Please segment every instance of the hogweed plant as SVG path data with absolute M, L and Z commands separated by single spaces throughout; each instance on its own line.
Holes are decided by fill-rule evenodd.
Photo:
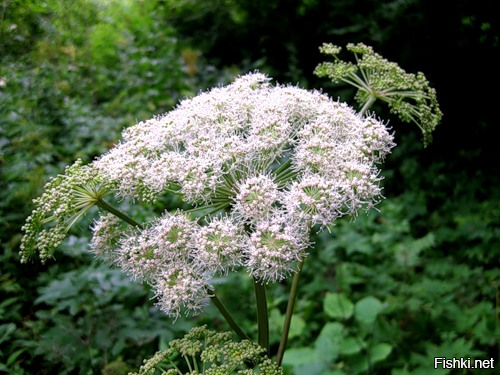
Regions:
M 98 257 L 121 269 L 133 279 L 151 285 L 159 308 L 174 320 L 182 314 L 198 314 L 210 303 L 214 304 L 241 341 L 232 343 L 230 334 L 217 334 L 203 327 L 194 329 L 185 338 L 173 341 L 167 350 L 159 352 L 141 367 L 139 374 L 184 374 L 174 360 L 177 355 L 185 359 L 189 374 L 280 374 L 302 267 L 311 245 L 311 233 L 331 228 L 341 216 L 355 217 L 359 211 L 373 208 L 381 198 L 379 165 L 394 146 L 393 136 L 385 124 L 368 111 L 375 98 L 388 101 L 399 114 L 421 123 L 429 134 L 440 116 L 435 97 L 422 75 L 406 75 L 397 65 L 380 60 L 367 46 L 349 47 L 363 56 L 358 66 L 341 63 L 319 65 L 317 72 L 333 79 L 351 83 L 360 89 L 361 112 L 318 91 L 309 91 L 290 85 L 271 85 L 269 77 L 258 72 L 243 75 L 227 86 L 214 88 L 182 102 L 173 110 L 124 130 L 122 139 L 114 148 L 86 166 L 78 161 L 48 183 L 42 196 L 35 200 L 36 208 L 26 222 L 21 247 L 21 262 L 27 262 L 37 254 L 43 263 L 54 256 L 54 251 L 65 238 L 70 227 L 92 207 L 97 207 L 100 216 L 92 225 L 91 251 Z M 255 345 L 234 319 L 217 294 L 213 279 L 244 270 L 254 281 L 257 315 L 258 337 Z M 266 288 L 292 276 L 290 293 L 278 352 L 270 354 Z M 181 196 L 187 209 L 164 210 L 160 216 L 141 223 L 125 212 L 131 202 L 141 205 L 157 204 L 167 193 Z M 326 45 L 322 51 L 336 55 L 338 48 Z M 403 104 L 408 97 L 417 102 L 408 106 Z

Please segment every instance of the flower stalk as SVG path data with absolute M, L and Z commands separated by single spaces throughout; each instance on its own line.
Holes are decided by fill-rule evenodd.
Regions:
M 229 325 L 242 341 L 245 339 L 250 340 L 248 336 L 241 328 L 234 319 L 230 313 L 222 302 L 214 292 L 211 297 L 211 300 L 217 308 L 224 318 Z
M 96 199 L 96 206 L 112 214 L 133 226 L 142 229 L 144 228 L 142 224 L 139 223 L 127 215 L 123 212 L 117 209 L 102 199 L 98 199 L 97 201 Z
M 284 323 L 280 342 L 277 354 L 276 361 L 279 367 L 281 366 L 286 348 L 287 343 L 294 309 L 296 300 L 300 275 L 304 261 L 298 263 L 297 271 L 293 277 L 286 310 Z
M 258 336 L 258 343 L 266 352 L 269 356 L 269 324 L 267 304 L 266 290 L 264 285 L 260 282 L 258 280 L 254 280 L 254 286 L 256 302 L 257 310 Z

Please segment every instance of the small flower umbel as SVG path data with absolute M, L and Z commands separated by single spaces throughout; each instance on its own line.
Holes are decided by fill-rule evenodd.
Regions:
M 324 54 L 335 57 L 335 62 L 325 62 L 318 65 L 314 73 L 320 77 L 327 77 L 337 84 L 343 82 L 353 86 L 358 90 L 355 98 L 361 107 L 361 114 L 369 110 L 375 101 L 380 100 L 387 103 L 392 113 L 396 114 L 402 121 L 415 123 L 422 130 L 424 145 L 427 146 L 432 140 L 432 133 L 443 117 L 437 101 L 435 89 L 431 88 L 424 74 L 420 72 L 416 74 L 407 73 L 395 63 L 391 62 L 374 52 L 372 48 L 361 43 L 347 45 L 346 49 L 354 54 L 356 63 L 342 61 L 338 56 L 341 51 L 340 47 L 325 43 L 319 50 Z
M 54 249 L 61 244 L 70 228 L 90 209 L 99 203 L 102 199 L 111 192 L 110 188 L 101 177 L 96 169 L 91 166 L 84 166 L 80 159 L 72 165 L 66 168 L 65 173 L 52 178 L 45 186 L 45 191 L 43 195 L 33 201 L 37 207 L 27 219 L 23 228 L 24 234 L 21 244 L 21 262 L 26 262 L 38 252 L 42 263 L 52 257 Z
M 183 338 L 171 341 L 167 350 L 157 352 L 154 356 L 144 362 L 139 371 L 129 375 L 143 375 L 166 374 L 178 375 L 182 374 L 189 375 L 245 374 L 250 375 L 254 374 L 269 375 L 282 375 L 283 371 L 278 365 L 267 357 L 262 348 L 248 340 L 244 340 L 237 342 L 232 341 L 232 334 L 228 332 L 215 332 L 210 330 L 205 326 L 192 328 Z

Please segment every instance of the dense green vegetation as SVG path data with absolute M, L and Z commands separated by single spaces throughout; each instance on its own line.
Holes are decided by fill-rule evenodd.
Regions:
M 495 358 L 496 372 L 500 366 L 500 199 L 495 97 L 489 91 L 498 80 L 498 23 L 492 0 L 461 0 L 443 9 L 428 0 L 340 1 L 146 0 L 142 1 L 52 0 L 5 0 L 0 3 L 0 189 L 0 372 L 12 374 L 123 374 L 139 367 L 141 361 L 193 326 L 204 323 L 215 329 L 229 329 L 212 308 L 196 319 L 178 319 L 175 325 L 152 306 L 150 291 L 94 260 L 87 252 L 89 214 L 74 231 L 53 262 L 19 265 L 20 229 L 44 183 L 77 158 L 88 162 L 118 141 L 122 128 L 171 109 L 179 100 L 256 68 L 282 82 L 299 83 L 350 100 L 353 92 L 312 75 L 315 66 L 325 60 L 317 49 L 324 41 L 344 46 L 347 42 L 364 42 L 408 71 L 423 71 L 437 91 L 444 117 L 428 147 L 423 148 L 418 128 L 390 119 L 398 145 L 384 165 L 385 201 L 376 210 L 353 221 L 340 221 L 332 233 L 319 234 L 304 269 L 285 364 L 288 374 L 429 374 L 437 357 Z M 251 280 L 241 274 L 222 286 L 219 293 L 247 332 L 256 336 Z M 286 283 L 269 289 L 272 345 L 278 345 L 288 287 Z M 444 370 L 434 370 L 442 374 L 473 372 Z

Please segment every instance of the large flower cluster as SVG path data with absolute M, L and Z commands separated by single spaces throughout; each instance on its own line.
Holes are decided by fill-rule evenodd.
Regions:
M 170 316 L 178 316 L 182 310 L 197 311 L 206 304 L 210 296 L 212 278 L 242 267 L 262 283 L 280 281 L 294 271 L 307 254 L 311 229 L 316 226 L 322 230 L 343 215 L 355 215 L 359 209 L 367 209 L 376 204 L 381 192 L 379 171 L 376 166 L 393 147 L 393 138 L 383 123 L 371 116 L 360 115 L 350 107 L 316 91 L 309 91 L 293 86 L 271 85 L 268 76 L 255 72 L 240 77 L 227 86 L 216 88 L 183 101 L 169 113 L 140 123 L 124 131 L 122 141 L 114 148 L 91 164 L 91 168 L 115 190 L 118 197 L 153 203 L 164 193 L 177 193 L 194 208 L 186 211 L 166 212 L 160 218 L 126 231 L 118 229 L 119 222 L 105 215 L 94 226 L 93 250 L 123 268 L 131 277 L 148 282 L 153 286 L 161 308 Z

